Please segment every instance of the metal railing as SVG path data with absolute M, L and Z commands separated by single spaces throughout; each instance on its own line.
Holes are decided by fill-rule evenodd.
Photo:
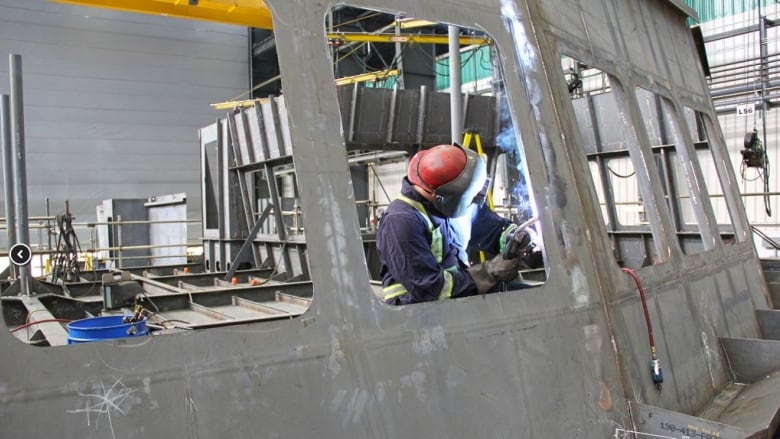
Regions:
M 121 231 L 123 226 L 136 225 L 181 224 L 200 224 L 201 220 L 118 220 L 109 221 L 71 222 L 72 226 L 78 236 L 88 234 L 89 240 L 83 245 L 79 245 L 78 253 L 89 263 L 96 260 L 101 266 L 121 268 L 122 261 L 139 260 L 156 260 L 170 258 L 184 258 L 189 259 L 203 252 L 201 241 L 166 244 L 121 245 L 122 240 Z M 52 256 L 60 253 L 55 244 L 59 233 L 55 216 L 30 216 L 28 229 L 37 231 L 37 242 L 29 242 L 33 257 L 37 257 L 37 264 L 33 263 L 34 275 L 39 276 L 50 274 Z M 100 225 L 115 228 L 116 240 L 120 245 L 98 246 L 97 229 Z M 164 254 L 154 254 L 153 249 L 184 248 L 184 253 Z M 4 233 L 8 227 L 6 217 L 0 217 L 0 233 Z M 123 252 L 149 250 L 148 254 L 137 255 L 124 255 Z M 1 249 L 2 255 L 6 255 L 9 249 Z

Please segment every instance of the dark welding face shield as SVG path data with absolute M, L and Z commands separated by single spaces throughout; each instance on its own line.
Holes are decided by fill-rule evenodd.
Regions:
M 467 213 L 470 205 L 483 202 L 487 191 L 486 185 L 489 183 L 487 179 L 486 164 L 475 151 L 460 148 L 466 155 L 466 162 L 462 171 L 452 180 L 436 188 L 434 192 L 434 207 L 446 217 L 455 218 L 462 216 Z M 479 196 L 483 191 L 485 195 Z

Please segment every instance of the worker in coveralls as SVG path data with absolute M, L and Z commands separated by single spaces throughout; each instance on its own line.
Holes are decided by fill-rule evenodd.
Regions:
M 441 300 L 491 292 L 500 281 L 511 281 L 517 278 L 523 251 L 532 245 L 532 231 L 519 229 L 517 225 L 493 212 L 482 202 L 486 193 L 486 165 L 476 152 L 454 145 L 440 145 L 417 153 L 410 160 L 399 197 L 392 201 L 380 220 L 377 233 L 377 248 L 382 265 L 381 270 L 384 299 L 388 304 L 395 305 Z M 480 264 L 469 266 L 467 247 L 496 256 Z M 462 230 L 462 219 L 468 220 L 470 214 L 471 231 L 470 238 Z M 509 255 L 505 251 L 510 244 L 516 250 Z

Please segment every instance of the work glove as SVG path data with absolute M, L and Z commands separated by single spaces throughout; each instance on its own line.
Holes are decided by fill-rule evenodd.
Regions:
M 475 283 L 480 294 L 484 294 L 488 291 L 499 281 L 511 281 L 518 277 L 518 272 L 521 262 L 519 258 L 504 259 L 504 255 L 500 254 L 483 263 L 470 267 L 468 271 Z
M 530 226 L 538 220 L 533 218 L 520 225 L 511 224 L 501 233 L 500 252 L 506 259 L 512 259 L 521 256 L 529 255 L 534 248 L 537 240 L 536 232 Z
M 534 249 L 520 257 L 523 265 L 530 269 L 535 269 L 544 266 L 544 256 L 542 251 L 535 247 Z

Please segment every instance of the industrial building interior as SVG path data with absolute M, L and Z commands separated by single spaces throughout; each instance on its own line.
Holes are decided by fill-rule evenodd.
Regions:
M 309 123 L 319 127 L 321 109 L 334 103 L 307 102 L 303 121 L 287 114 L 301 103 L 287 96 L 318 82 L 304 67 L 279 62 L 291 45 L 277 40 L 276 1 L 177 0 L 0 0 L 0 94 L 2 94 L 4 215 L 0 218 L 0 302 L 5 336 L 41 353 L 71 350 L 93 354 L 87 346 L 121 346 L 169 335 L 175 340 L 215 329 L 262 331 L 270 322 L 303 321 L 320 314 L 316 263 L 309 248 L 327 240 L 331 258 L 343 258 L 343 248 L 329 248 L 334 236 L 360 237 L 364 268 L 345 266 L 333 278 L 360 276 L 366 271 L 371 294 L 371 311 L 384 306 L 381 264 L 375 239 L 382 214 L 397 196 L 410 158 L 417 151 L 450 142 L 478 152 L 486 160 L 490 183 L 489 208 L 516 223 L 547 216 L 562 220 L 536 225 L 535 261 L 522 266 L 519 276 L 527 291 L 519 296 L 572 287 L 558 277 L 566 251 L 545 247 L 580 229 L 549 208 L 549 186 L 567 186 L 551 173 L 541 180 L 519 133 L 524 123 L 511 90 L 519 70 L 506 60 L 525 57 L 519 48 L 498 44 L 499 38 L 476 21 L 470 27 L 408 15 L 403 8 L 328 4 L 320 28 L 297 32 L 326 37 L 320 48 L 329 61 L 332 89 L 322 93 L 336 96 L 349 185 L 341 189 L 352 202 L 356 222 L 322 235 L 306 232 L 312 223 L 333 222 L 329 198 L 306 202 L 300 174 L 337 175 L 341 170 L 323 133 L 322 156 L 302 156 L 295 140 Z M 640 372 L 623 372 L 627 416 L 634 424 L 580 430 L 568 437 L 779 437 L 780 319 L 769 313 L 780 298 L 780 182 L 773 167 L 780 163 L 780 4 L 776 0 L 654 0 L 668 17 L 686 14 L 687 44 L 694 48 L 711 107 L 668 84 L 700 81 L 679 68 L 680 78 L 627 85 L 609 69 L 624 62 L 594 56 L 586 60 L 574 43 L 557 46 L 557 74 L 543 88 L 567 99 L 579 147 L 568 144 L 567 157 L 544 152 L 546 162 L 577 157 L 590 181 L 561 191 L 577 199 L 593 194 L 606 240 L 595 266 L 616 266 L 633 277 L 626 294 L 605 301 L 611 331 L 625 324 L 631 331 L 613 340 L 616 370 L 637 365 Z M 690 336 L 704 345 L 709 368 L 712 356 L 730 367 L 739 362 L 766 365 L 767 370 L 747 377 L 710 368 L 707 389 L 687 393 L 682 388 L 701 385 L 675 371 L 690 365 L 677 356 L 665 379 L 655 368 L 652 374 L 619 344 L 646 345 L 646 318 L 654 365 L 658 365 L 649 315 L 676 306 L 657 304 L 660 295 L 675 279 L 653 270 L 666 270 L 685 277 L 703 273 L 687 290 L 727 283 L 740 292 L 724 306 L 725 317 Z M 139 431 L 127 426 L 123 436 L 113 425 L 128 409 L 126 380 L 101 409 L 87 409 L 87 430 L 99 437 L 136 437 Z M 726 260 L 713 253 L 731 245 L 761 263 L 762 286 L 739 286 L 741 278 L 713 266 Z M 634 101 L 647 141 L 644 159 L 635 158 L 623 101 Z M 728 342 L 757 327 L 775 345 L 740 352 Z M 0 375 L 0 417 L 23 407 Z M 677 256 L 698 258 L 689 274 L 662 267 Z M 187 437 L 213 437 L 203 421 L 188 420 Z M 578 302 L 558 312 L 540 305 L 539 316 L 552 319 L 585 306 Z M 417 349 L 438 351 L 438 338 L 412 336 Z M 521 1 L 534 17 L 549 13 L 542 1 Z M 428 305 L 409 305 L 422 320 L 435 319 Z M 405 437 L 372 425 L 370 435 L 346 437 Z M 646 17 L 662 20 L 642 1 L 630 1 Z M 659 324 L 665 340 L 675 337 L 669 320 Z M 36 432 L 17 423 L 7 433 Z M 668 220 L 653 213 L 659 204 L 668 209 Z M 622 409 L 604 409 L 609 419 L 622 416 Z M 670 226 L 672 238 L 659 237 L 658 228 Z M 539 32 L 568 41 L 558 29 Z M 741 400 L 758 392 L 756 408 Z M 750 329 L 733 321 L 751 315 Z M 471 250 L 469 257 L 476 264 L 486 256 Z M 766 296 L 770 306 L 755 305 L 756 296 Z M 643 163 L 656 163 L 647 181 Z M 422 388 L 417 381 L 403 382 L 398 387 Z M 466 430 L 438 437 L 470 437 Z M 650 311 L 639 278 L 645 279 Z M 517 437 L 548 437 L 538 431 Z M 604 389 L 582 391 L 603 397 Z M 292 437 L 330 437 L 292 433 Z
M 40 188 L 69 195 L 64 199 L 37 193 L 35 140 L 34 115 L 27 114 L 29 154 L 30 243 L 43 289 L 59 283 L 78 302 L 63 302 L 57 293 L 34 308 L 54 324 L 41 324 L 43 330 L 14 332 L 28 343 L 48 345 L 70 343 L 58 320 L 129 312 L 140 293 L 154 292 L 173 299 L 199 291 L 282 283 L 283 287 L 269 302 L 260 288 L 261 302 L 214 292 L 218 303 L 184 302 L 172 307 L 146 297 L 161 333 L 299 316 L 311 301 L 303 217 L 298 199 L 292 150 L 273 30 L 232 27 L 230 33 L 248 33 L 246 71 L 252 80 L 247 87 L 219 95 L 189 111 L 212 112 L 196 119 L 202 124 L 179 139 L 141 148 L 162 151 L 159 164 L 174 161 L 155 171 L 157 157 L 115 144 L 109 138 L 88 139 L 108 147 L 88 161 L 67 152 L 69 179 L 95 180 L 87 194 L 55 183 Z M 522 156 L 515 154 L 514 129 L 501 94 L 502 81 L 494 60 L 499 54 L 484 32 L 474 29 L 458 30 L 463 96 L 461 129 L 452 131 L 448 25 L 345 6 L 330 9 L 325 23 L 333 65 L 355 199 L 369 273 L 380 295 L 380 264 L 375 247 L 376 224 L 386 206 L 398 193 L 408 157 L 419 149 L 454 141 L 477 150 L 487 158 L 495 182 L 492 196 L 495 210 L 519 223 L 534 216 Z M 8 326 L 30 324 L 30 304 L 8 300 L 4 307 Z M 105 172 L 124 173 L 132 170 L 133 190 L 118 182 L 105 184 L 97 177 Z M 35 108 L 34 72 L 24 69 L 29 97 L 24 108 Z M 52 7 L 74 14 L 85 9 L 42 2 L 39 10 L 27 14 L 47 14 Z M 147 114 L 146 105 L 169 107 L 172 103 L 147 103 L 139 95 L 131 105 L 118 96 L 122 109 L 135 104 Z M 526 267 L 524 278 L 530 282 L 544 282 L 545 269 Z M 119 144 L 142 142 L 135 133 L 114 133 Z M 200 160 L 190 170 L 181 164 L 184 156 Z M 25 14 L 26 8 L 4 7 L 12 13 Z M 185 117 L 179 104 L 175 104 L 178 123 Z M 78 166 L 89 166 L 88 174 L 75 175 Z M 134 21 L 147 19 L 144 15 L 122 14 Z M 182 27 L 205 24 L 179 20 Z M 207 23 L 213 33 L 226 27 Z M 200 148 L 193 149 L 189 139 L 199 139 Z M 92 119 L 87 129 L 102 130 Z M 226 79 L 229 84 L 239 84 L 235 77 Z M 187 173 L 191 184 L 182 182 Z M 48 326 L 58 335 L 47 334 Z M 4 39 L 12 47 L 16 40 Z M 36 205 L 46 208 L 37 214 Z

